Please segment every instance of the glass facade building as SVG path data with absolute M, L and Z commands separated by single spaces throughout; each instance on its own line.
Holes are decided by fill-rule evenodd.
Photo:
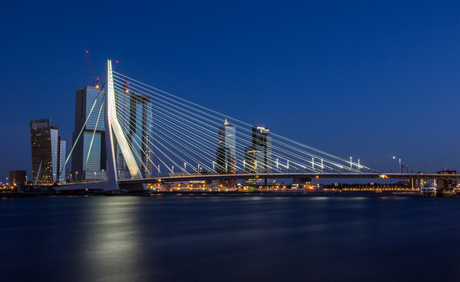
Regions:
M 141 174 L 145 178 L 152 177 L 155 171 L 153 171 L 152 156 L 152 109 L 148 105 L 150 101 L 149 97 L 132 92 L 120 94 L 116 91 L 115 93 L 117 108 L 117 118 L 126 135 L 128 143 L 129 144 Z M 116 158 L 118 174 L 120 179 L 130 179 L 131 176 L 119 146 L 117 144 L 116 149 Z
M 252 146 L 245 149 L 245 161 L 249 171 L 246 172 L 261 173 L 271 173 L 273 164 L 272 149 L 272 139 L 269 135 L 268 137 L 269 131 L 266 127 L 257 126 L 252 127 Z
M 216 172 L 219 174 L 236 174 L 236 131 L 235 126 L 229 123 L 225 119 L 224 125 L 219 127 L 218 147 L 216 151 Z M 230 186 L 232 187 L 236 185 L 236 180 L 232 179 L 233 180 L 220 180 L 221 184 Z
M 236 130 L 234 125 L 229 124 L 226 119 L 224 125 L 219 127 L 219 144 L 218 148 L 216 152 L 216 172 L 220 174 L 231 174 L 236 173 Z
M 257 150 L 255 146 L 251 146 L 249 147 L 245 147 L 245 156 L 244 167 L 245 173 L 263 173 L 265 172 L 264 165 L 264 156 L 262 151 L 261 150 Z
M 245 155 L 244 168 L 246 173 L 271 173 L 273 165 L 272 148 L 272 139 L 269 135 L 268 137 L 269 131 L 266 127 L 257 126 L 253 126 L 252 129 L 252 146 L 246 147 L 245 150 Z M 273 181 L 270 179 L 249 179 L 244 183 L 252 185 L 268 185 L 268 183 Z
M 107 163 L 107 157 L 105 147 L 105 119 L 103 99 L 104 93 L 97 87 L 87 86 L 76 91 L 75 110 L 75 128 L 73 134 L 73 145 L 77 140 L 72 156 L 72 171 L 71 173 L 73 180 L 81 180 L 88 181 L 103 180 L 107 179 L 106 173 Z M 78 139 L 78 137 L 82 128 L 84 130 Z

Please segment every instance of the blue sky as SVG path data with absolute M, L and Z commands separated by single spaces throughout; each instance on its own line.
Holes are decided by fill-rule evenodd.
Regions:
M 388 171 L 393 169 L 392 155 L 401 158 L 411 171 L 441 170 L 441 160 L 448 169 L 460 169 L 460 158 L 458 120 L 460 61 L 459 49 L 460 1 L 422 1 L 193 1 L 154 1 L 143 3 L 120 1 L 78 1 L 74 3 L 21 1 L 4 4 L 0 14 L 2 59 L 0 73 L 2 81 L 1 144 L 0 181 L 4 181 L 10 170 L 27 170 L 30 178 L 31 164 L 29 120 L 51 118 L 53 125 L 59 126 L 62 138 L 70 141 L 74 125 L 75 90 L 92 83 L 84 51 L 89 50 L 95 76 L 103 79 L 106 59 L 118 60 L 123 73 L 168 92 L 247 122 L 265 126 L 279 134 L 345 158 L 361 159 L 361 163 L 378 170 Z

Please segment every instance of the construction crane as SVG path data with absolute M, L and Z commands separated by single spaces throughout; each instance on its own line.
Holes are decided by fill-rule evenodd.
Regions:
M 123 88 L 124 92 L 128 93 L 129 92 L 128 87 L 128 83 L 129 85 L 128 79 L 126 78 L 124 83 L 123 84 Z M 118 67 L 118 72 L 120 76 L 120 80 L 122 80 L 122 76 L 118 62 L 119 61 L 116 61 L 117 69 Z
M 86 54 L 89 66 L 91 77 L 93 85 L 93 87 L 99 88 L 99 87 L 98 83 L 99 79 L 98 77 L 95 84 L 93 75 L 92 71 L 92 68 L 90 62 L 88 51 L 86 51 Z

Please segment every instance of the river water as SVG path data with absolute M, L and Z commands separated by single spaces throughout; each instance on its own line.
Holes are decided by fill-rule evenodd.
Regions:
M 65 196 L 7 199 L 0 199 L 0 281 L 6 281 L 406 281 L 460 281 L 460 198 L 433 198 L 349 195 L 345 196 L 261 195 L 226 196 L 204 195 L 170 195 L 145 197 L 132 196 L 116 197 L 75 197 Z

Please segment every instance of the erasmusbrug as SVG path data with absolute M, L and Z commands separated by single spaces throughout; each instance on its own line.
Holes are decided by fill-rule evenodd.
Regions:
M 277 134 L 264 127 L 255 126 L 176 96 L 114 71 L 110 60 L 107 60 L 105 81 L 92 107 L 87 119 L 92 115 L 97 115 L 100 123 L 104 114 L 106 140 L 108 181 L 93 183 L 91 188 L 107 190 L 117 190 L 120 184 L 138 185 L 160 181 L 185 181 L 206 179 L 231 183 L 237 179 L 253 179 L 266 181 L 262 184 L 268 185 L 267 179 L 328 177 L 343 178 L 407 178 L 408 174 L 383 174 L 351 159 L 345 159 Z M 101 98 L 103 102 L 99 108 L 94 107 Z M 84 188 L 90 184 L 79 184 Z

